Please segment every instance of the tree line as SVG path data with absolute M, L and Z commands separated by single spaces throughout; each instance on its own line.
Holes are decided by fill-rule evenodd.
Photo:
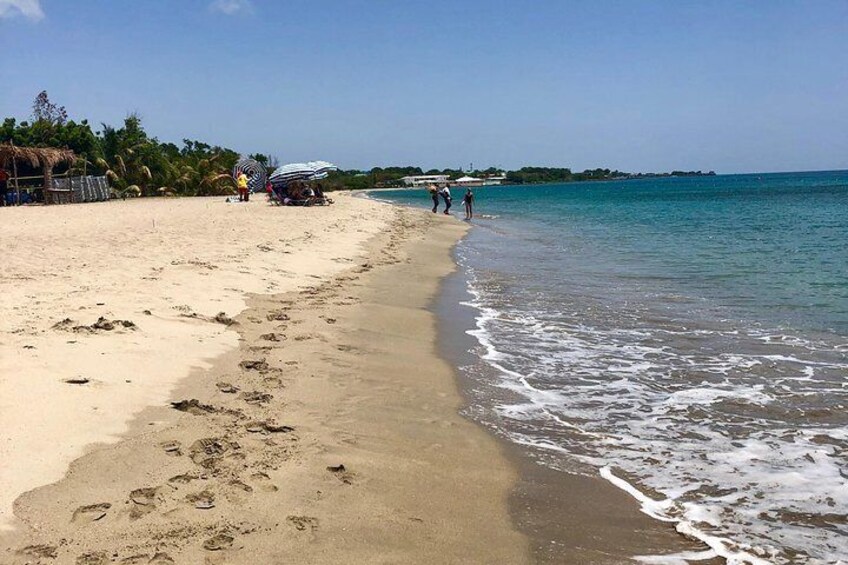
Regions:
M 581 172 L 573 172 L 568 168 L 544 167 L 523 167 L 517 170 L 503 171 L 495 168 L 467 171 L 460 169 L 431 169 L 424 171 L 419 167 L 408 166 L 404 167 L 376 167 L 368 171 L 354 170 L 342 170 L 331 173 L 327 179 L 321 181 L 323 190 L 332 190 L 403 187 L 402 177 L 420 175 L 446 175 L 451 181 L 467 175 L 479 178 L 498 176 L 505 176 L 504 184 L 515 185 L 614 180 L 676 176 L 703 176 L 716 175 L 713 171 L 706 173 L 699 171 L 673 171 L 669 173 L 631 173 L 604 168 L 588 169 Z
M 185 138 L 180 145 L 161 141 L 145 132 L 140 115 L 130 114 L 119 127 L 101 123 L 100 131 L 95 131 L 86 119 L 79 122 L 69 119 L 66 109 L 53 103 L 44 90 L 34 99 L 31 120 L 18 122 L 13 118 L 6 118 L 0 127 L 0 143 L 12 142 L 18 146 L 68 148 L 75 152 L 78 161 L 71 167 L 71 174 L 107 175 L 116 195 L 138 195 L 147 196 L 169 194 L 193 196 L 228 194 L 233 191 L 234 183 L 230 172 L 240 156 L 235 150 Z M 333 172 L 320 183 L 325 191 L 403 186 L 402 177 L 417 175 L 445 175 L 454 180 L 465 175 L 478 177 L 505 176 L 506 184 L 534 184 L 610 180 L 665 176 L 698 176 L 716 174 L 697 171 L 674 171 L 670 173 L 630 173 L 602 168 L 574 172 L 569 168 L 543 167 L 523 167 L 517 170 L 505 171 L 494 168 L 470 171 L 449 168 L 424 170 L 415 166 L 373 167 L 369 170 L 341 170 Z M 261 162 L 271 171 L 276 165 L 275 158 L 255 153 L 248 156 Z M 37 174 L 24 164 L 20 164 L 20 175 Z
M 33 103 L 32 119 L 19 122 L 13 118 L 6 118 L 0 126 L 0 142 L 29 147 L 59 147 L 73 150 L 78 159 L 71 167 L 71 174 L 106 175 L 117 195 L 140 195 L 147 196 L 167 194 L 194 195 L 212 195 L 230 193 L 234 187 L 230 172 L 239 157 L 239 153 L 230 149 L 194 140 L 184 139 L 181 146 L 161 141 L 145 132 L 140 115 L 130 114 L 119 127 L 101 123 L 100 131 L 95 132 L 88 120 L 77 122 L 68 118 L 66 109 L 51 102 L 46 92 L 41 92 Z M 18 163 L 19 175 L 38 174 L 25 163 Z M 268 158 L 260 156 L 267 164 Z

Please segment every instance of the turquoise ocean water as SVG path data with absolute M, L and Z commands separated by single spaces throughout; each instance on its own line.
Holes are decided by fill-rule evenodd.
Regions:
M 599 474 L 636 497 L 650 516 L 674 523 L 681 533 L 703 540 L 710 549 L 699 556 L 642 556 L 646 563 L 680 563 L 718 554 L 738 563 L 834 563 L 848 559 L 848 171 L 630 180 L 613 182 L 477 188 L 475 227 L 456 250 L 468 287 L 468 302 L 476 311 L 474 362 L 461 369 L 476 391 L 470 413 L 546 465 L 567 472 Z M 377 197 L 424 208 L 432 205 L 425 190 L 373 193 Z M 459 192 L 452 212 L 462 218 Z

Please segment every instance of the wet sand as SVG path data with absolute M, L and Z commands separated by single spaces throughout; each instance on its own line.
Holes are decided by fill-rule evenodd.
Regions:
M 429 307 L 442 277 L 454 268 L 449 251 L 465 229 L 453 220 L 362 201 L 361 206 L 374 207 L 384 229 L 363 248 L 348 242 L 340 245 L 354 262 L 314 280 L 311 285 L 272 294 L 262 290 L 248 295 L 245 310 L 224 323 L 194 318 L 231 336 L 237 345 L 198 367 L 161 401 L 137 413 L 118 442 L 90 447 L 58 482 L 31 490 L 14 501 L 19 528 L 0 533 L 0 563 L 287 563 L 386 562 L 521 563 L 530 560 L 529 540 L 515 529 L 508 512 L 509 492 L 517 477 L 496 439 L 458 414 L 462 404 L 452 369 L 436 353 L 436 323 Z M 134 378 L 144 379 L 144 364 L 140 364 Z M 123 341 L 137 335 L 124 327 Z
M 534 451 L 498 437 L 503 451 L 517 472 L 519 478 L 513 486 L 509 500 L 510 513 L 516 526 L 530 541 L 532 560 L 537 563 L 582 564 L 659 563 L 666 564 L 681 563 L 681 555 L 698 556 L 696 562 L 703 565 L 718 565 L 725 562 L 721 558 L 705 559 L 703 553 L 709 548 L 698 541 L 689 539 L 678 533 L 672 524 L 657 521 L 643 513 L 635 499 L 599 476 L 553 469 L 545 464 L 548 454 Z M 477 340 L 465 332 L 475 328 L 475 310 L 462 304 L 471 300 L 463 273 L 459 271 L 444 279 L 435 308 L 439 323 L 439 353 L 454 366 L 459 367 L 473 365 L 477 360 L 470 352 L 478 346 Z M 496 415 L 489 413 L 481 406 L 491 404 L 491 398 L 481 402 L 476 394 L 491 394 L 491 390 L 485 386 L 478 392 L 480 385 L 458 370 L 457 378 L 464 401 L 462 414 L 489 427 Z M 492 383 L 499 378 L 492 373 Z

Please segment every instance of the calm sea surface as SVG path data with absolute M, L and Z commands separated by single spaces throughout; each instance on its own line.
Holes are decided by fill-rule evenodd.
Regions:
M 501 435 L 523 446 L 542 463 L 567 472 L 599 474 L 636 497 L 650 516 L 675 523 L 679 531 L 707 542 L 712 551 L 738 563 L 835 563 L 848 559 L 848 172 L 818 172 L 477 188 L 477 226 L 456 250 L 468 282 L 469 302 L 476 310 L 474 362 L 461 369 L 474 384 L 472 414 Z M 378 197 L 416 206 L 430 206 L 425 190 L 374 193 Z M 698 556 L 644 556 L 645 563 L 681 563 Z M 453 211 L 462 217 L 459 191 Z

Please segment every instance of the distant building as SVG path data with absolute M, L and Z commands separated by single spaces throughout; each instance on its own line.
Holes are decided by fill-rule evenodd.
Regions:
M 452 185 L 460 187 L 477 187 L 485 185 L 485 180 L 481 178 L 477 178 L 469 176 L 464 176 L 450 182 Z
M 413 176 L 406 176 L 401 178 L 401 180 L 406 186 L 419 187 L 424 187 L 433 184 L 438 186 L 442 186 L 448 183 L 448 175 L 417 175 Z

